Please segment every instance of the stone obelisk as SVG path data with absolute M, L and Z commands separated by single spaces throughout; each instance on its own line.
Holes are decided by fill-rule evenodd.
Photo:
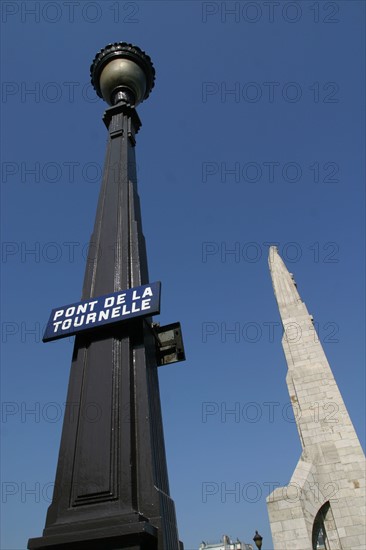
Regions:
M 267 502 L 274 546 L 274 550 L 308 550 L 312 549 L 341 550 L 366 550 L 365 525 L 365 457 L 358 438 L 314 327 L 313 319 L 299 295 L 292 275 L 287 269 L 274 246 L 270 248 L 269 264 L 275 295 L 279 309 L 284 331 L 282 343 L 288 367 L 286 379 L 302 447 L 302 454 L 288 485 L 278 488 L 269 495 Z

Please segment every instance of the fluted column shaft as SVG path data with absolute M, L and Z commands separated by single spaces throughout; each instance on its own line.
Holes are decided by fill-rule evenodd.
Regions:
M 164 550 L 178 550 L 179 546 L 173 501 L 169 498 L 169 491 L 160 404 L 155 345 L 150 319 L 137 318 L 118 325 L 111 325 L 89 334 L 76 336 L 74 348 L 53 500 L 49 508 L 43 538 L 30 540 L 29 548 L 101 549 L 112 548 L 144 548 Z M 142 231 L 140 205 L 137 190 L 135 154 L 135 136 L 141 124 L 135 108 L 121 104 L 107 109 L 104 118 L 109 134 L 104 172 L 93 232 L 91 238 L 83 288 L 82 299 L 87 299 L 149 283 L 145 242 Z

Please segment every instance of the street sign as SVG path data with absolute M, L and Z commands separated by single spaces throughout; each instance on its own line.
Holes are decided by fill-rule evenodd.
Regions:
M 161 282 L 153 283 L 105 295 L 53 309 L 50 316 L 43 338 L 43 342 L 46 342 L 73 335 L 83 331 L 88 331 L 97 327 L 116 323 L 136 317 L 144 316 L 148 316 L 160 313 L 160 296 Z

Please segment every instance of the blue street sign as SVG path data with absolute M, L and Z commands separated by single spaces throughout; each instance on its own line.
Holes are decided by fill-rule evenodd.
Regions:
M 135 317 L 144 316 L 148 316 L 160 313 L 160 296 L 161 282 L 153 283 L 117 292 L 53 309 L 50 316 L 43 338 L 43 342 L 46 342 L 76 334 L 80 332 L 90 330 L 96 327 L 120 322 Z

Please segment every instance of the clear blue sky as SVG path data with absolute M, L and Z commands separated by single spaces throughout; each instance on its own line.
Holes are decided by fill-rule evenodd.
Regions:
M 187 549 L 197 549 L 201 540 L 217 540 L 225 533 L 249 542 L 257 528 L 264 537 L 264 550 L 272 548 L 265 498 L 271 486 L 288 483 L 301 452 L 295 424 L 291 420 L 278 314 L 267 265 L 268 243 L 278 243 L 280 253 L 297 280 L 299 292 L 319 325 L 320 338 L 361 441 L 365 444 L 364 309 L 364 176 L 364 55 L 365 2 L 130 2 L 106 0 L 102 2 L 2 2 L 2 338 L 2 549 L 23 550 L 29 537 L 41 535 L 54 480 L 72 348 L 69 339 L 42 345 L 40 336 L 52 308 L 80 300 L 86 249 L 93 224 L 107 134 L 101 119 L 106 105 L 89 89 L 89 66 L 96 52 L 110 42 L 125 41 L 137 44 L 151 56 L 157 71 L 156 85 L 149 99 L 138 109 L 143 125 L 137 137 L 138 177 L 151 280 L 162 280 L 161 324 L 182 322 L 187 361 L 160 369 L 161 394 L 171 492 L 176 505 L 180 535 Z M 239 411 L 239 418 L 226 412 L 232 409 Z

